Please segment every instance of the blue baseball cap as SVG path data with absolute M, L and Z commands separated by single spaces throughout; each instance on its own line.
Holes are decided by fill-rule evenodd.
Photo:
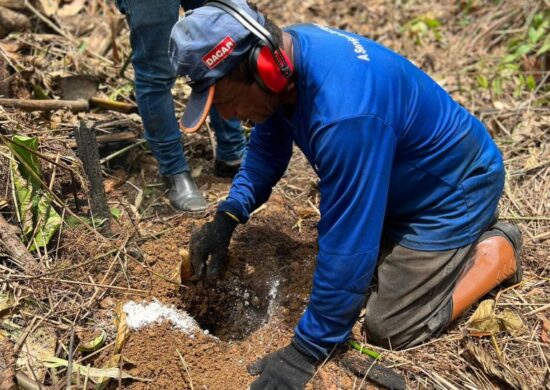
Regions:
M 259 39 L 230 14 L 219 8 L 207 4 L 203 6 L 187 12 L 174 26 L 171 33 L 169 45 L 169 55 L 171 63 L 177 74 L 185 79 L 192 91 L 180 123 L 182 130 L 188 132 L 194 132 L 200 128 L 207 116 L 214 97 L 214 84 L 230 72 L 242 61 L 249 51 Z M 240 0 L 232 0 L 233 5 L 242 9 L 262 26 L 266 23 L 263 15 L 250 8 L 246 1 Z

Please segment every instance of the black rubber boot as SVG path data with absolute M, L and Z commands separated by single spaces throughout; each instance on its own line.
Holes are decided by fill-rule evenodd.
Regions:
M 163 177 L 166 186 L 168 190 L 168 195 L 171 205 L 177 210 L 195 215 L 203 215 L 207 208 L 207 203 L 188 172 L 184 172 L 179 174 Z
M 523 243 L 522 235 L 517 225 L 501 221 L 498 221 L 491 226 L 482 236 L 480 240 L 493 236 L 501 236 L 508 240 L 513 247 L 514 248 L 516 264 L 516 274 L 502 283 L 506 286 L 510 286 L 521 282 L 522 278 L 522 272 L 521 255 Z
M 216 176 L 226 178 L 233 178 L 238 172 L 241 165 L 239 160 L 233 163 L 229 163 L 221 160 L 216 160 L 214 164 L 214 172 Z

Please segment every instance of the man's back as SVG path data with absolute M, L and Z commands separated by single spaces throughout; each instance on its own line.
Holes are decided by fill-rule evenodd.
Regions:
M 504 175 L 500 153 L 482 124 L 466 110 L 452 99 L 439 85 L 405 58 L 366 38 L 316 25 L 291 26 L 288 30 L 294 37 L 294 54 L 298 77 L 298 100 L 295 114 L 290 122 L 292 127 L 295 140 L 313 162 L 317 159 L 310 143 L 319 129 L 350 118 L 376 117 L 395 134 L 397 145 L 394 151 L 378 149 L 371 153 L 394 153 L 389 187 L 386 217 L 386 231 L 396 241 L 416 249 L 435 250 L 461 246 L 474 241 L 489 224 L 492 216 L 487 210 L 495 207 L 502 190 Z M 355 129 L 342 128 L 338 137 L 352 137 Z M 362 167 L 350 166 L 350 173 Z

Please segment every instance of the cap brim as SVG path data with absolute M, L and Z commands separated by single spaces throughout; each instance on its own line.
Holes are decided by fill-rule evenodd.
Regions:
M 206 90 L 199 92 L 192 92 L 189 99 L 180 123 L 180 129 L 183 131 L 188 133 L 197 131 L 203 124 L 207 116 L 213 101 L 215 87 L 212 85 Z

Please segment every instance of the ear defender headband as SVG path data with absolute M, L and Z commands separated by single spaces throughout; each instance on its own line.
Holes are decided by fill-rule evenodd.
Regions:
M 294 72 L 293 66 L 288 56 L 278 44 L 276 40 L 266 29 L 243 10 L 235 4 L 228 0 L 210 0 L 205 5 L 218 8 L 229 14 L 233 17 L 260 40 L 251 50 L 248 59 L 248 64 L 255 80 L 259 86 L 267 92 L 276 93 L 283 91 L 290 81 Z

